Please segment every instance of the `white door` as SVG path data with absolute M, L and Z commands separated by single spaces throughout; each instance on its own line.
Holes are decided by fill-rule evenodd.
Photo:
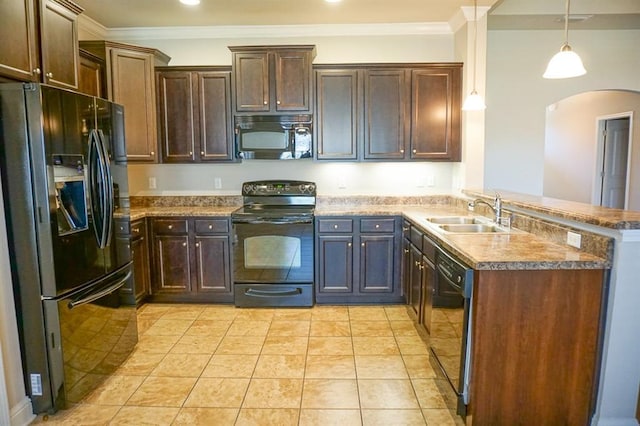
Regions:
M 624 209 L 626 196 L 628 158 L 629 140 L 629 133 L 630 119 L 628 118 L 610 119 L 605 121 L 603 168 L 601 172 L 602 179 L 601 206 Z

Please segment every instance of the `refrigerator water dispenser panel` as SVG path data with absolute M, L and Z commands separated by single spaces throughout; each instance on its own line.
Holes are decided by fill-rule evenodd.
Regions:
M 88 211 L 87 207 L 88 199 L 84 161 L 83 155 L 53 155 L 53 167 L 55 186 L 56 213 L 58 228 L 58 236 L 66 235 L 82 231 L 88 229 Z

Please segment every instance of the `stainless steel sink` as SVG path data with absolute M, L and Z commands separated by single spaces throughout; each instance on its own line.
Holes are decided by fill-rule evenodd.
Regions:
M 442 230 L 446 232 L 459 233 L 496 233 L 507 232 L 507 230 L 492 224 L 444 224 L 439 226 Z
M 488 220 L 484 220 L 472 217 L 466 216 L 446 216 L 441 217 L 430 217 L 425 219 L 434 224 L 485 224 Z

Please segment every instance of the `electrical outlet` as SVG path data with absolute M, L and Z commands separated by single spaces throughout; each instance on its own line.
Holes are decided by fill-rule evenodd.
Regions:
M 426 183 L 428 187 L 432 187 L 435 186 L 435 176 L 431 175 L 428 175 L 426 181 Z
M 567 244 L 574 247 L 579 249 L 581 246 L 581 235 L 578 233 L 576 233 L 568 231 L 567 234 Z
M 338 180 L 338 184 L 337 184 L 339 189 L 346 189 L 346 181 L 343 177 L 339 177 Z
M 157 188 L 157 184 L 156 179 L 155 177 L 149 177 L 148 182 L 148 188 L 151 189 L 155 189 Z
M 221 189 L 222 187 L 222 181 L 220 177 L 215 177 L 214 180 L 214 188 L 217 189 Z

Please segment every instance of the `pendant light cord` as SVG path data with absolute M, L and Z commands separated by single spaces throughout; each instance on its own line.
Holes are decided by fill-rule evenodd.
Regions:
M 569 16 L 570 4 L 570 0 L 566 0 L 565 20 L 565 45 L 568 45 L 568 26 Z
M 473 91 L 475 94 L 476 90 L 476 83 L 477 61 L 477 0 L 474 0 L 474 49 L 473 72 Z

